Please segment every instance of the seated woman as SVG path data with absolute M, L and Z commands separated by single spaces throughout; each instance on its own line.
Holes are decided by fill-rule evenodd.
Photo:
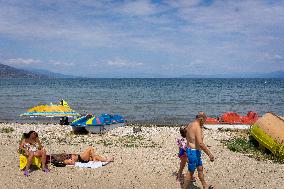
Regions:
M 76 163 L 74 162 L 79 162 L 86 163 L 90 161 L 94 161 L 109 162 L 113 162 L 114 160 L 114 158 L 112 157 L 107 157 L 109 158 L 102 157 L 98 155 L 95 155 L 95 149 L 91 146 L 89 146 L 85 151 L 79 154 L 61 154 L 60 158 L 61 162 L 62 162 L 67 165 L 73 165 Z
M 22 154 L 26 155 L 28 160 L 25 168 L 24 175 L 27 176 L 29 175 L 29 171 L 32 161 L 34 157 L 40 157 L 41 159 L 42 170 L 45 172 L 49 172 L 48 168 L 46 166 L 46 151 L 43 147 L 38 137 L 38 135 L 35 131 L 31 131 L 28 133 L 24 133 L 23 135 L 23 139 L 20 143 L 19 148 L 22 153 Z

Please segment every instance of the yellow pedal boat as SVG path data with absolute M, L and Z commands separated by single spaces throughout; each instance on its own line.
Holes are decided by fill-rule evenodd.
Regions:
M 272 113 L 267 113 L 264 115 L 255 122 L 251 128 L 251 135 L 258 141 L 260 145 L 271 151 L 274 155 L 282 159 L 284 159 L 284 121 L 283 117 L 278 116 Z

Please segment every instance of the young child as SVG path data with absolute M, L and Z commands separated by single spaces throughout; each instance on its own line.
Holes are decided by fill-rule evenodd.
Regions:
M 181 127 L 180 128 L 180 133 L 182 138 L 178 139 L 177 140 L 176 142 L 179 149 L 178 157 L 180 158 L 180 165 L 179 170 L 177 174 L 176 180 L 181 180 L 182 178 L 182 174 L 185 166 L 188 161 L 187 155 L 186 152 L 186 148 L 187 144 L 186 137 L 185 128 L 187 128 L 183 126 Z M 191 182 L 195 182 L 196 180 L 194 176 L 192 176 L 191 181 Z

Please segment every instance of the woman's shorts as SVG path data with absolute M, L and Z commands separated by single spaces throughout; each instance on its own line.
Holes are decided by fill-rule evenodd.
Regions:
M 181 158 L 187 157 L 186 150 L 182 148 L 179 148 L 179 150 L 178 157 Z

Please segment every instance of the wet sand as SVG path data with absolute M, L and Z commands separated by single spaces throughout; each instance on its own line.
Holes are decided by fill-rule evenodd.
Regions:
M 180 183 L 176 181 L 175 174 L 178 169 L 179 163 L 177 156 L 177 148 L 175 141 L 179 136 L 178 127 L 142 127 L 142 132 L 133 133 L 133 128 L 129 126 L 115 129 L 103 135 L 96 134 L 78 135 L 74 134 L 69 126 L 65 126 L 50 124 L 34 124 L 0 123 L 0 146 L 1 150 L 0 163 L 0 173 L 1 171 L 0 184 L 0 188 L 109 188 L 148 188 L 163 189 L 180 188 Z M 210 162 L 207 156 L 203 153 L 203 159 L 205 175 L 206 180 L 217 188 L 284 188 L 284 164 L 278 164 L 268 161 L 258 161 L 243 154 L 233 152 L 227 149 L 220 141 L 231 138 L 236 133 L 227 131 L 215 131 L 205 130 L 205 142 L 216 157 L 215 162 Z M 48 154 L 65 152 L 70 153 L 78 153 L 82 151 L 90 145 L 94 146 L 99 154 L 105 156 L 115 156 L 115 161 L 103 167 L 95 169 L 71 167 L 58 167 L 50 166 L 50 173 L 45 173 L 40 170 L 33 171 L 29 177 L 25 177 L 19 169 L 19 161 L 17 151 L 19 141 L 23 132 L 27 132 L 33 130 L 38 132 L 39 136 L 47 150 Z M 202 188 L 200 182 L 198 181 L 189 187 L 192 188 Z M 13 128 L 14 131 L 6 133 L 4 128 Z

